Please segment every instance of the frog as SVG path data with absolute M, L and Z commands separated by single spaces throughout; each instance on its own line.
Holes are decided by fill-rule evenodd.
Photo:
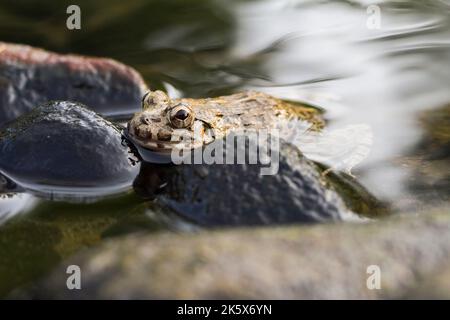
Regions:
M 245 131 L 270 130 L 280 128 L 280 124 L 295 121 L 301 121 L 308 130 L 320 131 L 325 125 L 321 109 L 313 106 L 280 99 L 265 93 L 250 90 L 229 95 L 210 98 L 202 98 L 198 99 L 188 98 L 171 99 L 167 94 L 159 90 L 146 92 L 142 100 L 142 111 L 138 112 L 128 123 L 127 132 L 131 139 L 139 146 L 150 150 L 162 152 L 169 152 L 174 149 L 193 149 L 207 145 L 216 140 L 221 139 L 232 133 Z
M 324 222 L 329 221 L 358 220 L 363 216 L 380 214 L 385 209 L 353 176 L 333 170 L 328 166 L 316 162 L 302 151 L 304 147 L 324 140 L 321 135 L 325 130 L 326 123 L 323 109 L 306 103 L 282 99 L 265 93 L 251 90 L 239 92 L 224 96 L 205 98 L 170 98 L 165 92 L 157 90 L 146 93 L 142 99 L 142 110 L 136 113 L 127 124 L 125 135 L 135 147 L 142 161 L 140 172 L 133 185 L 136 192 L 144 198 L 155 201 L 167 210 L 199 225 L 209 227 Z M 267 176 L 261 175 L 261 164 L 241 163 L 215 163 L 173 162 L 174 151 L 204 150 L 237 133 L 247 133 L 264 130 L 277 133 L 280 139 L 278 147 L 279 155 L 278 170 Z M 148 153 L 171 154 L 168 163 L 160 164 Z M 237 153 L 243 150 L 234 144 Z M 330 143 L 337 142 L 331 139 Z

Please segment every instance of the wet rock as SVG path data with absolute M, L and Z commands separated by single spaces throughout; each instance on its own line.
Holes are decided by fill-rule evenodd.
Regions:
M 450 203 L 450 104 L 449 104 L 420 113 L 418 121 L 421 125 L 423 131 L 423 135 L 419 142 L 410 152 L 408 156 L 401 158 L 399 163 L 411 170 L 407 186 L 414 196 L 407 200 L 413 209 L 428 207 L 430 203 L 442 206 Z
M 145 198 L 156 199 L 156 203 L 199 225 L 206 226 L 218 226 L 269 225 L 297 222 L 305 223 L 343 220 L 357 218 L 348 208 L 337 191 L 325 182 L 318 166 L 306 158 L 295 147 L 281 142 L 278 159 L 270 164 L 274 174 L 262 175 L 270 166 L 258 164 L 183 164 L 177 166 L 145 163 L 141 165 L 140 173 L 133 184 L 136 192 Z M 244 154 L 245 150 L 235 149 L 235 154 Z
M 38 285 L 27 291 L 26 297 L 41 298 L 263 298 L 314 298 L 341 299 L 380 298 L 399 297 L 420 280 L 432 275 L 450 260 L 450 213 L 447 208 L 418 216 L 396 217 L 373 223 L 357 224 L 338 224 L 250 229 L 238 229 L 191 234 L 179 234 L 137 235 L 116 239 L 66 261 Z M 70 264 L 80 265 L 82 272 L 82 290 L 67 291 L 65 267 Z M 367 267 L 376 264 L 380 269 L 380 289 L 370 290 L 367 285 L 368 276 Z
M 139 74 L 133 69 L 111 59 L 86 57 L 73 55 L 62 55 L 27 46 L 0 42 L 0 127 L 7 122 L 15 119 L 40 104 L 52 100 L 60 100 L 75 101 L 83 103 L 105 116 L 117 116 L 130 115 L 140 109 L 140 100 L 146 89 L 145 83 Z
M 138 169 L 128 148 L 123 142 L 120 130 L 115 126 L 92 111 L 77 103 L 59 101 L 41 105 L 20 118 L 0 132 L 0 172 L 23 188 L 41 194 L 47 194 L 52 196 L 65 195 L 86 195 L 90 196 L 114 193 L 128 189 L 136 175 Z

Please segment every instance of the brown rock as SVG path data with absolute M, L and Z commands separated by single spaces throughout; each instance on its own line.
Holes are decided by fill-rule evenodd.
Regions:
M 63 55 L 24 45 L 12 44 L 0 42 L 0 126 L 26 112 L 38 105 L 49 100 L 64 100 L 81 102 L 104 116 L 123 116 L 130 115 L 140 109 L 140 100 L 146 89 L 146 85 L 139 73 L 132 68 L 111 59 L 87 57 L 75 55 Z

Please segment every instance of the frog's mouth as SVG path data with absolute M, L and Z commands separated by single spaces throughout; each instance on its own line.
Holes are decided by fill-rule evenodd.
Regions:
M 145 141 L 137 137 L 131 137 L 133 141 L 134 142 L 135 142 L 140 146 L 146 149 L 150 150 L 164 153 L 168 153 L 172 151 L 176 146 L 177 142 L 167 141 L 153 140 L 149 139 L 145 140 Z
M 201 120 L 195 120 L 193 127 L 189 129 L 173 129 L 170 135 L 170 139 L 164 140 L 159 139 L 143 138 L 136 135 L 131 131 L 128 128 L 124 130 L 124 136 L 134 144 L 151 151 L 165 154 L 175 150 L 190 150 L 201 147 L 214 141 L 215 137 L 214 131 L 209 124 Z

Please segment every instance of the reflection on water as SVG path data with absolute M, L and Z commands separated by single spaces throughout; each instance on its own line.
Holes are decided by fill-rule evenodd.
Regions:
M 25 213 L 31 210 L 36 202 L 36 199 L 32 196 L 28 194 L 5 193 L 0 195 L 0 226 L 4 222 L 13 217 L 19 213 Z
M 358 175 L 369 189 L 385 199 L 392 200 L 408 197 L 404 182 L 408 177 L 408 169 L 393 163 L 392 159 L 400 157 L 417 143 L 421 132 L 415 120 L 418 111 L 438 107 L 450 100 L 448 88 L 450 77 L 448 63 L 450 56 L 449 43 L 450 35 L 449 14 L 450 8 L 440 1 L 397 2 L 389 1 L 381 4 L 381 30 L 366 29 L 366 6 L 333 1 L 313 5 L 309 2 L 295 2 L 265 1 L 269 6 L 251 2 L 237 7 L 238 35 L 233 54 L 242 56 L 258 50 L 287 35 L 287 39 L 283 43 L 283 49 L 273 53 L 266 60 L 262 67 L 271 79 L 268 83 L 259 83 L 252 86 L 264 91 L 285 97 L 312 100 L 328 110 L 331 117 L 330 127 L 337 127 L 353 123 L 365 123 L 370 125 L 374 132 L 374 142 L 369 159 L 365 161 Z M 308 84 L 294 85 L 315 78 L 322 79 L 339 79 Z
M 354 172 L 366 187 L 383 200 L 392 201 L 396 209 L 404 211 L 448 200 L 448 178 L 433 180 L 416 173 L 420 167 L 428 168 L 431 160 L 422 154 L 430 151 L 422 145 L 434 144 L 432 130 L 444 130 L 449 127 L 448 117 L 432 126 L 424 126 L 418 119 L 450 102 L 450 0 L 408 1 L 348 1 L 286 0 L 230 1 L 225 0 L 171 1 L 117 0 L 77 1 L 82 10 L 82 31 L 68 31 L 65 27 L 65 10 L 70 1 L 3 1 L 0 5 L 0 40 L 31 44 L 58 51 L 113 57 L 138 69 L 152 88 L 165 88 L 171 93 L 184 96 L 209 96 L 251 88 L 286 98 L 304 100 L 326 109 L 330 130 L 350 124 L 368 124 L 372 129 L 374 137 L 370 155 Z M 0 222 L 24 210 L 34 213 L 35 209 L 25 205 L 27 196 L 0 201 Z M 367 7 L 375 3 L 381 8 L 381 29 L 367 29 Z M 448 156 L 441 156 L 437 175 L 443 175 L 449 168 Z M 435 181 L 442 181 L 435 189 Z
M 162 228 L 166 230 L 165 222 L 157 219 L 148 219 L 145 214 L 146 206 L 135 194 L 129 193 L 114 199 L 110 199 L 91 204 L 69 204 L 32 198 L 33 208 L 25 209 L 27 214 L 21 214 L 3 224 L 0 233 L 0 297 L 13 288 L 39 276 L 53 267 L 62 260 L 81 249 L 91 246 L 106 238 L 129 232 L 133 232 L 146 229 L 154 232 Z

